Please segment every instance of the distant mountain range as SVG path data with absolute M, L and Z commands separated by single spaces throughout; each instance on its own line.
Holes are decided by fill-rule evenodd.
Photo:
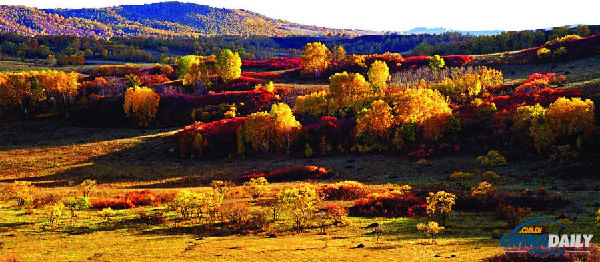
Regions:
M 39 9 L 22 6 L 0 6 L 0 31 L 9 32 L 15 32 L 27 35 L 49 35 L 68 34 L 82 36 L 90 36 L 107 38 L 114 36 L 184 36 L 189 37 L 207 35 L 259 35 L 272 36 L 305 35 L 315 36 L 324 35 L 344 35 L 353 36 L 369 34 L 379 34 L 381 32 L 357 30 L 333 29 L 315 26 L 304 25 L 267 17 L 250 11 L 235 9 L 214 8 L 209 6 L 190 3 L 172 2 L 162 2 L 142 5 L 125 5 L 103 8 L 69 9 Z
M 439 27 L 433 28 L 421 27 L 417 27 L 410 30 L 401 32 L 401 33 L 408 34 L 442 34 L 448 32 L 456 32 L 460 33 L 464 35 L 497 35 L 506 31 L 500 30 L 495 30 L 473 31 L 466 31 L 456 30 Z

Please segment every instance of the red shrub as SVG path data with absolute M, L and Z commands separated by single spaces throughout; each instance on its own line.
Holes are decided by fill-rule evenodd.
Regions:
M 142 86 L 151 86 L 168 82 L 170 82 L 170 79 L 162 75 L 150 75 L 142 74 L 140 77 L 142 81 Z
M 425 199 L 421 197 L 418 197 L 408 192 L 402 194 L 398 194 L 394 192 L 388 192 L 381 194 L 373 194 L 365 198 L 357 200 L 353 206 L 349 210 L 351 216 L 378 217 L 416 217 L 425 215 L 427 204 Z
M 246 91 L 253 90 L 256 85 L 263 83 L 264 82 L 259 79 L 245 76 L 241 76 L 241 77 L 232 81 L 225 83 L 221 82 L 209 89 L 216 92 L 233 91 Z
M 105 208 L 118 209 L 127 209 L 135 207 L 135 205 L 125 199 L 121 198 L 108 198 L 106 199 L 97 199 L 92 201 L 92 207 L 94 208 L 101 209 Z
M 554 73 L 541 74 L 539 73 L 535 73 L 530 75 L 528 79 L 526 80 L 520 85 L 515 89 L 515 92 L 520 93 L 532 93 L 536 91 L 539 91 L 543 89 L 549 88 L 553 85 L 557 85 L 565 81 L 566 81 L 566 77 L 563 75 L 558 76 Z
M 267 72 L 242 72 L 242 77 L 255 78 L 259 79 L 272 80 L 277 80 L 281 78 L 281 74 L 277 73 Z
M 498 110 L 498 111 L 505 110 L 512 111 L 518 107 L 523 105 L 530 106 L 534 105 L 538 103 L 543 106 L 546 107 L 551 103 L 555 101 L 560 97 L 566 97 L 566 98 L 582 96 L 582 89 L 557 89 L 547 88 L 540 90 L 536 91 L 530 94 L 524 93 L 517 93 L 510 96 L 498 96 L 492 97 L 486 100 L 488 102 L 494 102 Z
M 276 58 L 267 60 L 258 60 L 260 61 L 252 60 L 242 60 L 242 69 L 254 68 L 258 68 L 270 70 L 274 71 L 275 70 L 295 69 L 301 67 L 301 59 L 298 57 L 284 57 L 280 58 Z
M 367 189 L 365 185 L 361 183 L 353 181 L 344 181 L 331 185 L 326 185 L 321 187 L 320 190 L 321 194 L 324 195 L 327 200 L 352 200 L 367 196 Z
M 181 131 L 175 134 L 175 136 L 179 142 L 178 151 L 182 156 L 226 156 L 232 153 L 235 153 L 237 149 L 237 134 L 238 130 L 244 123 L 246 119 L 245 117 L 236 117 L 238 118 L 225 119 L 208 123 L 203 123 L 187 126 Z
M 162 204 L 161 199 L 164 199 L 157 194 L 147 190 L 143 191 L 137 191 L 129 192 L 124 195 L 121 195 L 117 197 L 92 200 L 92 207 L 99 209 L 105 208 L 120 209 L 126 209 L 143 206 L 158 206 Z
M 329 179 L 334 177 L 335 173 L 331 170 L 323 167 L 311 166 L 295 166 L 289 168 L 276 170 L 272 172 L 265 174 L 261 174 L 245 175 L 240 178 L 241 181 L 249 181 L 251 178 L 264 177 L 270 182 L 298 181 L 302 180 L 313 179 Z

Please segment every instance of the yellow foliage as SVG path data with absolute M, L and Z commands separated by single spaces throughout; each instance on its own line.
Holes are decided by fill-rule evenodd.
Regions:
M 566 35 L 566 36 L 554 39 L 545 43 L 546 46 L 549 45 L 561 44 L 567 42 L 575 41 L 580 39 L 581 37 L 577 35 Z
M 342 105 L 370 92 L 371 89 L 363 76 L 357 73 L 350 73 L 345 72 L 341 73 L 337 73 L 329 78 L 330 82 L 329 88 L 330 94 L 332 98 L 338 105 Z
M 367 74 L 369 81 L 373 88 L 373 90 L 379 91 L 383 91 L 387 86 L 387 82 L 390 78 L 389 69 L 386 63 L 382 61 L 374 61 L 371 65 L 369 70 Z
M 124 110 L 127 115 L 127 117 L 135 119 L 135 120 L 140 127 L 148 127 L 153 119 L 155 118 L 158 109 L 160 97 L 153 89 L 145 87 L 132 87 L 127 90 L 125 94 Z
M 273 121 L 274 131 L 274 141 L 276 146 L 281 149 L 287 153 L 289 153 L 291 145 L 296 139 L 302 127 L 300 123 L 295 118 L 291 110 L 287 104 L 283 103 L 273 104 L 270 114 L 274 119 Z
M 327 91 L 317 91 L 319 92 L 314 92 L 307 95 L 299 96 L 296 99 L 294 107 L 295 112 L 301 114 L 309 114 L 319 116 L 325 115 L 329 113 L 328 106 L 328 98 L 329 96 Z
M 237 79 L 241 76 L 241 64 L 242 66 L 240 55 L 236 52 L 232 52 L 231 50 L 225 49 L 219 53 L 219 54 L 215 59 L 215 64 L 217 72 L 220 75 L 224 82 L 228 82 Z
M 331 57 L 331 53 L 327 47 L 323 44 L 319 42 L 314 42 L 312 43 L 308 43 L 304 48 L 301 58 L 303 65 L 302 72 L 308 74 L 314 74 L 315 77 L 317 77 L 326 69 L 330 66 Z
M 395 118 L 392 114 L 392 109 L 385 101 L 381 100 L 377 100 L 372 103 L 370 109 L 365 109 L 357 118 L 357 134 L 366 133 L 382 138 L 386 139 L 390 137 L 390 130 L 391 126 L 395 124 Z
M 21 105 L 27 97 L 33 103 L 40 102 L 52 97 L 58 101 L 67 104 L 78 92 L 78 73 L 74 72 L 67 73 L 60 71 L 29 71 L 31 72 L 8 73 L 0 73 L 0 105 L 15 106 Z
M 439 91 L 430 89 L 422 88 L 419 89 L 411 88 L 399 91 L 393 95 L 394 113 L 395 111 L 399 123 L 406 124 L 414 123 L 423 128 L 423 138 L 433 140 L 443 137 L 444 131 L 449 127 L 449 120 L 452 115 L 452 111 L 446 99 Z
M 553 132 L 559 135 L 571 135 L 584 132 L 594 125 L 594 104 L 590 99 L 583 100 L 580 98 L 576 98 L 568 99 L 563 97 L 558 99 L 549 106 L 545 113 L 544 118 L 551 128 Z

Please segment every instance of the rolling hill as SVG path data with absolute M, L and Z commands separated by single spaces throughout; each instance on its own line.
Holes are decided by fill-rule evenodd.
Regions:
M 107 38 L 114 36 L 181 36 L 190 37 L 206 35 L 253 35 L 276 36 L 299 35 L 359 35 L 377 33 L 367 31 L 335 29 L 304 25 L 267 17 L 256 13 L 244 10 L 218 8 L 190 3 L 172 2 L 157 3 L 140 5 L 124 5 L 104 8 L 76 9 L 39 9 L 22 6 L 0 6 L 0 31 L 9 32 L 15 32 L 28 35 L 47 35 L 68 34 L 80 36 L 90 36 Z

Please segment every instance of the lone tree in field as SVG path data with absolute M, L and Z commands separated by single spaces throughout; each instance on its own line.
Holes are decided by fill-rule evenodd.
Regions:
M 237 79 L 241 76 L 241 59 L 238 53 L 236 51 L 235 53 L 228 49 L 224 49 L 217 56 L 215 60 L 215 64 L 217 72 L 222 78 L 224 82 L 228 82 Z
M 435 217 L 439 218 L 442 226 L 445 226 L 445 222 L 448 215 L 452 212 L 452 208 L 455 203 L 456 196 L 454 194 L 443 191 L 439 191 L 435 193 L 430 192 L 427 198 L 427 214 L 431 217 Z
M 387 82 L 390 78 L 389 69 L 386 63 L 382 61 L 376 61 L 371 64 L 371 66 L 367 74 L 369 82 L 375 92 L 379 92 L 384 90 L 387 86 Z
M 318 77 L 323 71 L 329 67 L 331 59 L 331 53 L 327 47 L 323 44 L 319 42 L 315 42 L 306 44 L 301 59 L 303 64 L 303 68 L 302 72 L 308 74 L 314 74 L 315 77 Z

